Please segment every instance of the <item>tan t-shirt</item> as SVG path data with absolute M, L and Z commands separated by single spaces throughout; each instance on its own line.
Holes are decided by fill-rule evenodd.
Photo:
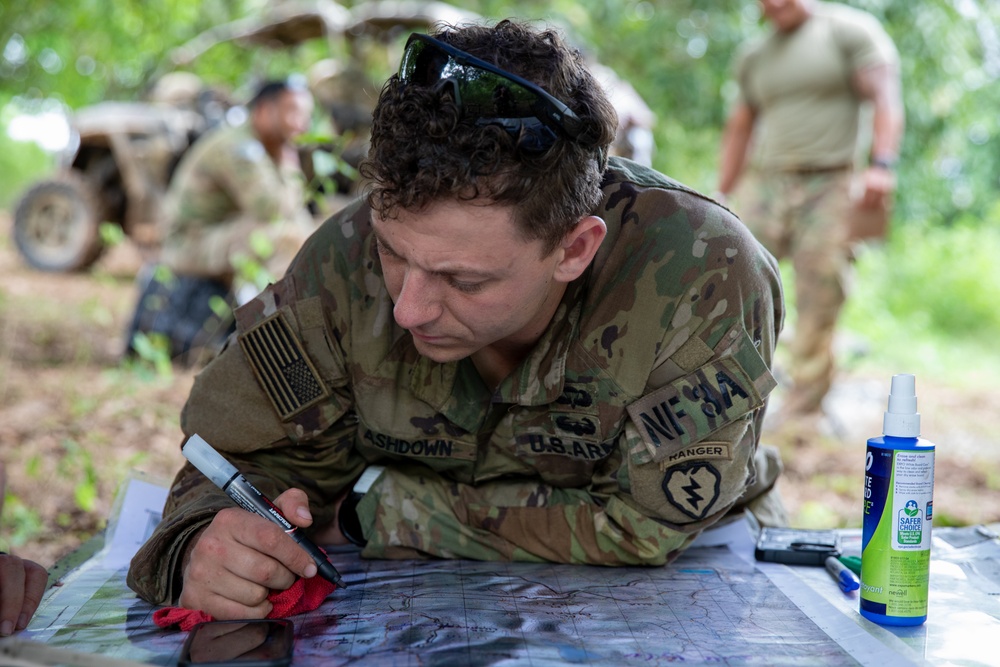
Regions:
M 874 17 L 862 11 L 838 4 L 819 2 L 814 4 L 811 17 L 792 33 L 774 32 L 743 50 L 737 58 L 736 71 L 742 101 L 756 110 L 759 120 L 754 139 L 754 162 L 760 169 L 787 170 L 845 165 L 852 163 L 858 138 L 859 114 L 862 101 L 855 92 L 851 83 L 854 72 L 877 65 L 898 63 L 898 53 L 892 41 Z

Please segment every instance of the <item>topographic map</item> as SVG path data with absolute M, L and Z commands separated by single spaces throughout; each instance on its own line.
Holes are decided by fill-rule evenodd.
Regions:
M 996 665 L 996 638 L 1000 623 L 1000 525 L 936 529 L 929 618 L 924 626 L 892 630 L 860 618 L 856 594 L 841 594 L 824 569 L 753 562 L 753 543 L 744 521 L 708 531 L 672 565 L 658 568 L 607 568 L 566 565 L 456 561 L 373 561 L 361 559 L 354 548 L 332 549 L 329 554 L 348 585 L 333 592 L 315 611 L 293 617 L 295 639 L 293 667 L 357 665 L 414 667 L 435 666 L 674 665 L 863 665 L 867 667 L 940 664 Z M 0 666 L 8 655 L 37 658 L 32 664 L 112 665 L 176 665 L 186 633 L 158 628 L 151 619 L 157 608 L 138 599 L 124 584 L 128 562 L 156 525 L 167 488 L 132 479 L 112 514 L 101 551 L 67 558 L 52 570 L 59 583 L 49 589 L 28 629 L 12 638 L 21 645 L 0 642 Z M 843 548 L 860 554 L 860 530 L 844 532 Z
M 459 561 L 372 561 L 360 559 L 355 550 L 330 553 L 348 586 L 332 593 L 317 610 L 295 617 L 295 667 L 351 665 L 431 666 L 436 665 L 654 665 L 675 663 L 733 665 L 853 665 L 857 663 L 801 611 L 762 573 L 724 547 L 691 549 L 665 568 L 621 568 Z M 58 647 L 161 665 L 175 665 L 185 633 L 157 628 L 151 620 L 156 607 L 139 600 L 124 584 L 125 568 L 112 571 L 87 567 L 48 597 L 25 637 Z

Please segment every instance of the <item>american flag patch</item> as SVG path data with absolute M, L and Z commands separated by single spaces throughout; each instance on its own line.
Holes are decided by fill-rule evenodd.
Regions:
M 300 342 L 292 332 L 280 311 L 239 337 L 239 342 L 259 382 L 271 400 L 280 418 L 284 421 L 329 395 L 328 391 L 310 360 L 305 354 Z

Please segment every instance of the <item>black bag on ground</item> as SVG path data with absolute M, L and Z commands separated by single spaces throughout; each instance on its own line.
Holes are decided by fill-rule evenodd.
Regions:
M 235 331 L 230 290 L 227 284 L 217 280 L 190 276 L 179 276 L 160 266 L 146 266 L 138 276 L 139 298 L 125 338 L 125 357 L 136 357 L 135 337 L 137 333 L 160 334 L 168 341 L 170 358 L 188 363 L 193 362 L 192 357 L 204 350 L 210 351 L 219 349 L 230 334 Z M 219 298 L 225 305 L 224 309 L 219 307 Z

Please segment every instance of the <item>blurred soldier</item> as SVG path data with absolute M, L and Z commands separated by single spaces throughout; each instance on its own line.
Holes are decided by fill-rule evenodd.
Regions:
M 718 191 L 723 199 L 732 192 L 749 162 L 748 151 L 752 144 L 756 150 L 754 166 L 733 196 L 733 207 L 759 240 L 778 258 L 790 257 L 794 268 L 797 316 L 789 371 L 793 382 L 780 416 L 803 423 L 813 423 L 822 413 L 822 401 L 831 386 L 834 373 L 833 339 L 836 323 L 846 297 L 852 243 L 858 223 L 874 214 L 886 216 L 896 183 L 894 173 L 903 126 L 897 49 L 873 16 L 843 5 L 809 0 L 761 0 L 763 12 L 775 29 L 761 41 L 743 47 L 736 61 L 736 75 L 741 94 L 727 121 L 722 143 Z M 859 113 L 864 102 L 872 103 L 871 154 L 863 171 L 855 176 L 853 166 L 859 143 Z M 851 194 L 854 181 L 860 186 L 858 195 Z
M 141 297 L 128 339 L 131 346 L 135 331 L 165 334 L 171 343 L 171 357 L 223 337 L 232 319 L 219 314 L 218 299 L 229 300 L 239 266 L 263 267 L 263 283 L 281 273 L 314 226 L 305 206 L 304 184 L 297 151 L 291 140 L 308 129 L 314 104 L 307 88 L 283 80 L 264 84 L 249 103 L 250 122 L 242 126 L 220 128 L 201 137 L 181 161 L 167 193 L 166 226 L 161 254 L 161 266 L 153 272 Z
M 307 242 L 282 280 L 237 311 L 237 336 L 197 377 L 182 415 L 182 427 L 220 449 L 297 524 L 309 527 L 318 544 L 354 541 L 371 558 L 446 558 L 663 565 L 677 556 L 704 528 L 766 496 L 778 473 L 778 461 L 757 446 L 767 396 L 775 383 L 768 369 L 783 314 L 777 264 L 736 218 L 718 204 L 650 169 L 607 154 L 618 124 L 614 108 L 581 59 L 556 33 L 505 20 L 409 37 L 398 73 L 384 86 L 374 115 L 371 149 L 360 170 L 370 185 L 366 197 L 331 217 Z M 268 592 L 317 573 L 310 556 L 276 526 L 236 507 L 190 464 L 179 473 L 157 529 L 133 560 L 127 582 L 154 604 L 174 600 L 222 619 L 262 617 L 269 613 Z

